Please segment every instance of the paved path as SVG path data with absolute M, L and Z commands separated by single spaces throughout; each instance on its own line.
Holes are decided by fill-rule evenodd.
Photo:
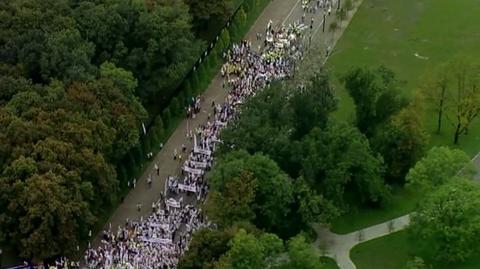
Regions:
M 350 251 L 355 245 L 377 238 L 385 236 L 391 233 L 405 229 L 410 223 L 410 218 L 411 214 L 408 214 L 373 226 L 342 235 L 333 233 L 326 227 L 319 225 L 312 225 L 318 236 L 313 245 L 321 254 L 335 259 L 340 269 L 356 269 L 356 266 L 350 258 Z M 480 153 L 470 160 L 476 168 L 476 172 L 474 176 L 474 180 L 480 180 Z
M 356 269 L 356 267 L 350 258 L 350 250 L 356 245 L 360 243 L 384 236 L 394 232 L 399 231 L 407 227 L 410 222 L 410 215 L 406 215 L 380 224 L 379 224 L 357 231 L 347 234 L 341 235 L 333 233 L 327 228 L 322 226 L 316 225 L 313 226 L 318 235 L 317 239 L 313 244 L 314 247 L 321 252 L 321 254 L 335 259 L 340 269 Z

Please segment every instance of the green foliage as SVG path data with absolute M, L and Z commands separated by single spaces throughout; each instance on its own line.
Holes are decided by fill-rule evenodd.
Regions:
M 209 269 L 214 269 L 214 263 L 229 249 L 228 242 L 232 239 L 237 230 L 233 229 L 221 230 L 215 230 L 203 229 L 195 233 L 189 245 L 189 250 L 180 258 L 178 269 L 194 269 L 198 268 Z
M 291 179 L 269 158 L 260 154 L 250 155 L 243 151 L 237 151 L 229 154 L 219 161 L 215 169 L 213 170 L 209 181 L 212 187 L 211 198 L 209 208 L 210 216 L 214 217 L 216 221 L 221 224 L 227 225 L 240 220 L 251 220 L 259 227 L 270 231 L 277 229 L 282 226 L 293 202 L 293 188 Z
M 223 29 L 220 35 L 219 41 L 221 45 L 220 50 L 220 52 L 224 52 L 225 50 L 229 48 L 230 44 L 230 35 L 228 30 L 227 29 Z
M 379 128 L 374 136 L 371 140 L 371 145 L 374 150 L 382 155 L 386 166 L 386 177 L 390 182 L 403 184 L 405 177 L 409 170 L 424 154 L 429 143 L 429 136 L 423 126 L 421 118 L 421 114 L 417 108 L 412 106 L 403 109 L 397 114 L 393 116 L 389 122 Z
M 288 241 L 288 251 L 289 261 L 285 267 L 285 268 L 308 269 L 320 269 L 324 267 L 321 262 L 320 258 L 315 252 L 313 248 L 306 240 L 303 236 L 299 235 L 292 238 Z
M 384 171 L 382 159 L 375 156 L 369 146 L 368 141 L 358 130 L 348 125 L 331 122 L 324 131 L 317 128 L 313 129 L 302 142 L 300 151 L 302 155 L 301 159 L 302 169 L 305 178 L 309 185 L 314 186 L 321 193 L 338 205 L 342 206 L 344 202 L 345 189 L 349 186 L 361 202 L 368 202 L 379 203 L 388 198 L 389 194 L 389 190 L 385 184 L 382 177 Z
M 204 27 L 209 24 L 216 23 L 221 24 L 225 22 L 232 15 L 233 9 L 233 0 L 220 0 L 216 1 L 204 0 L 185 0 L 185 2 L 189 7 L 190 14 L 192 15 L 194 22 L 197 27 Z
M 214 268 L 217 269 L 259 269 L 268 268 L 270 263 L 275 261 L 275 259 L 279 253 L 283 250 L 283 243 L 276 235 L 270 234 L 266 234 L 256 237 L 252 234 L 247 233 L 244 229 L 240 229 L 229 243 L 230 249 L 219 259 Z
M 301 217 L 304 223 L 328 223 L 340 215 L 338 208 L 329 200 L 325 198 L 322 194 L 318 194 L 316 190 L 311 188 L 309 184 L 302 178 L 297 179 L 295 183 L 294 193 L 296 201 L 298 205 L 298 213 Z
M 72 29 L 55 32 L 46 37 L 45 48 L 43 49 L 39 59 L 42 79 L 47 82 L 52 78 L 57 78 L 66 83 L 73 81 L 79 81 L 92 80 L 96 71 L 94 66 L 91 63 L 91 59 L 94 53 L 95 46 L 91 43 L 83 40 L 78 30 Z
M 172 116 L 169 107 L 168 107 L 164 109 L 161 115 L 161 117 L 163 120 L 163 121 L 165 128 L 169 128 L 172 120 Z
M 437 262 L 450 264 L 464 261 L 480 250 L 478 239 L 480 235 L 480 187 L 477 182 L 473 182 L 469 180 L 454 180 L 440 187 L 433 193 L 426 198 L 412 217 L 412 222 L 409 229 L 412 237 L 415 241 L 415 245 L 424 251 L 430 253 Z
M 460 170 L 464 169 L 465 173 L 468 173 L 469 167 L 468 169 L 469 157 L 463 151 L 446 147 L 433 147 L 424 158 L 419 161 L 407 174 L 406 179 L 409 187 L 426 191 L 439 187 L 455 176 L 459 174 Z
M 398 87 L 399 82 L 397 81 L 393 72 L 385 67 L 381 66 L 377 69 L 355 68 L 349 71 L 343 78 L 345 87 L 355 102 L 356 118 L 356 124 L 360 131 L 369 138 L 373 136 L 377 127 L 386 122 L 391 116 L 395 114 L 409 103 L 401 93 Z

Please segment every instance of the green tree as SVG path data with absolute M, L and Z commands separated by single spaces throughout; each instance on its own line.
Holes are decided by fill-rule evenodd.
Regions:
M 140 80 L 140 85 L 138 94 L 145 100 L 154 101 L 152 97 L 161 94 L 168 97 L 172 96 L 174 88 L 178 85 L 179 81 L 189 69 L 195 60 L 202 47 L 198 40 L 195 40 L 191 30 L 190 22 L 191 18 L 188 12 L 188 7 L 181 1 L 156 1 L 152 7 L 146 12 L 141 12 L 137 15 L 138 19 L 133 26 L 132 36 L 132 40 L 135 40 L 134 45 L 123 62 L 121 66 L 127 66 L 135 75 Z
M 208 269 L 213 269 L 215 263 L 223 254 L 229 250 L 228 243 L 233 237 L 235 234 L 235 229 L 217 230 L 203 229 L 194 233 L 193 237 L 189 245 L 188 251 L 180 258 L 178 269 L 195 269 L 199 268 Z
M 255 217 L 254 206 L 256 191 L 258 187 L 257 181 L 250 172 L 243 171 L 240 176 L 232 179 L 227 182 L 225 188 L 222 192 L 214 191 L 209 194 L 209 198 L 207 201 L 207 213 L 212 220 L 219 224 L 228 225 L 241 221 L 252 221 Z
M 192 15 L 196 27 L 200 29 L 211 23 L 215 22 L 221 24 L 227 21 L 228 18 L 232 15 L 233 9 L 233 0 L 221 0 L 217 1 L 201 0 L 185 0 L 185 2 L 189 7 L 190 14 Z
M 277 166 L 275 162 L 265 156 L 260 154 L 250 155 L 244 151 L 237 151 L 227 155 L 218 162 L 210 177 L 210 182 L 213 191 L 220 192 L 225 197 L 234 193 L 227 192 L 227 185 L 230 191 L 234 191 L 233 188 L 237 183 L 242 189 L 242 193 L 245 197 L 237 194 L 230 198 L 239 200 L 231 200 L 231 204 L 236 206 L 241 205 L 241 212 L 245 212 L 244 216 L 249 216 L 248 205 L 251 204 L 250 210 L 254 210 L 255 216 L 254 223 L 260 228 L 264 228 L 268 231 L 277 229 L 283 225 L 285 218 L 289 213 L 293 200 L 293 188 L 291 179 Z M 254 203 L 251 203 L 252 191 L 254 196 Z M 248 181 L 244 183 L 240 182 L 242 178 Z M 254 178 L 249 180 L 249 174 Z M 237 179 L 231 183 L 232 179 Z
M 411 105 L 403 109 L 397 114 L 393 116 L 388 123 L 378 129 L 375 135 L 371 140 L 371 145 L 374 150 L 382 155 L 386 166 L 386 177 L 391 182 L 404 183 L 406 175 L 411 167 L 424 155 L 428 145 L 429 139 L 428 134 L 424 128 L 422 122 L 421 114 L 418 109 Z
M 108 62 L 104 62 L 100 67 L 100 77 L 105 78 L 112 80 L 116 86 L 122 90 L 126 96 L 131 96 L 135 93 L 138 83 L 132 73 L 121 68 L 116 67 L 114 63 Z
M 388 198 L 390 192 L 383 179 L 384 168 L 382 159 L 374 155 L 365 136 L 355 128 L 348 125 L 331 122 L 327 126 L 325 130 L 315 128 L 305 137 L 299 149 L 302 167 L 302 171 L 308 184 L 313 187 L 320 193 L 333 202 L 337 206 L 343 206 L 345 191 L 347 187 L 354 193 L 356 198 L 363 202 L 370 202 L 379 203 Z
M 105 61 L 112 61 L 118 63 L 119 57 L 125 54 L 120 52 L 121 51 L 120 47 L 125 44 L 123 42 L 129 33 L 130 25 L 128 18 L 124 17 L 119 13 L 118 6 L 112 3 L 96 3 L 88 1 L 82 1 L 73 10 L 72 16 L 75 20 L 78 27 L 77 27 L 84 39 L 95 44 L 95 53 L 93 60 L 97 65 Z
M 434 258 L 437 262 L 450 264 L 464 261 L 467 258 L 480 251 L 478 240 L 480 236 L 480 187 L 477 182 L 473 182 L 469 180 L 459 179 L 439 187 L 435 192 L 428 196 L 413 215 L 411 220 L 410 231 L 412 238 L 420 249 L 427 250 L 432 253 Z
M 267 268 L 267 264 L 271 261 L 275 260 L 275 257 L 283 250 L 283 243 L 277 236 L 272 234 L 268 235 L 263 235 L 258 238 L 242 229 L 241 228 L 229 243 L 230 248 L 220 259 L 215 267 L 217 269 L 231 268 L 232 269 L 262 269 Z
M 426 103 L 433 107 L 437 114 L 437 125 L 436 132 L 438 135 L 441 131 L 444 115 L 446 109 L 448 104 L 450 88 L 452 87 L 451 73 L 446 64 L 442 64 L 435 68 L 432 74 L 428 74 L 423 84 L 420 88 L 418 94 L 426 100 Z
M 308 86 L 301 90 L 291 95 L 288 101 L 290 107 L 292 111 L 292 120 L 294 129 L 293 138 L 295 139 L 299 139 L 306 135 L 312 128 L 317 127 L 323 128 L 326 124 L 330 113 L 334 111 L 337 107 L 338 100 L 335 98 L 333 88 L 330 84 L 328 74 L 325 72 L 314 73 L 309 80 Z
M 314 223 L 328 223 L 340 215 L 339 209 L 329 200 L 308 185 L 302 177 L 301 177 L 295 181 L 295 199 L 298 206 L 298 213 L 301 217 L 303 222 L 307 224 Z
M 73 30 L 69 29 L 53 33 L 47 36 L 44 49 L 43 49 L 39 60 L 40 64 L 41 74 L 44 81 L 48 81 L 53 78 L 57 78 L 66 83 L 73 81 L 79 81 L 92 80 L 96 71 L 94 66 L 90 63 L 94 53 L 94 45 L 91 43 L 83 40 L 78 30 Z
M 302 235 L 298 235 L 288 240 L 288 254 L 289 260 L 287 264 L 284 268 L 309 269 L 319 269 L 323 268 L 320 258 L 315 252 L 315 251 Z
M 363 68 L 355 68 L 349 71 L 342 79 L 347 90 L 354 101 L 356 114 L 356 124 L 360 131 L 369 138 L 373 136 L 377 127 L 386 122 L 391 116 L 395 114 L 408 104 L 406 100 L 399 90 L 399 82 L 397 81 L 393 72 L 385 67 L 382 66 L 374 70 Z
M 439 187 L 456 175 L 459 174 L 462 169 L 466 168 L 465 173 L 470 169 L 467 166 L 470 160 L 466 153 L 457 149 L 451 149 L 447 147 L 433 147 L 426 155 L 426 156 L 416 163 L 414 167 L 407 173 L 406 180 L 409 187 L 422 190 L 428 190 Z
M 480 115 L 480 65 L 465 59 L 459 59 L 451 63 L 452 76 L 453 83 L 455 86 L 450 94 L 452 96 L 449 98 L 451 105 L 447 107 L 447 119 L 449 119 L 455 128 L 453 143 L 458 145 L 460 136 L 468 134 L 468 130 L 472 123 Z

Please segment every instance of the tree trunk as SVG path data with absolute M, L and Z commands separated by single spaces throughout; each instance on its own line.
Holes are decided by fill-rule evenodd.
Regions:
M 444 85 L 442 85 L 441 95 L 440 99 L 439 108 L 438 119 L 437 134 L 440 134 L 442 122 L 443 113 L 444 107 L 444 103 L 446 91 L 446 86 Z
M 438 115 L 438 122 L 437 129 L 436 133 L 439 134 L 440 134 L 442 122 L 443 106 L 443 100 L 441 100 L 440 105 L 440 107 Z
M 458 123 L 455 131 L 454 138 L 454 144 L 457 145 L 458 143 L 459 137 L 461 133 L 461 125 L 462 124 Z

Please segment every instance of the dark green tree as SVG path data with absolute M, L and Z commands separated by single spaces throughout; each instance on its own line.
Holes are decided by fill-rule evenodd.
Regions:
M 399 82 L 397 81 L 393 72 L 385 67 L 382 66 L 376 69 L 356 68 L 349 71 L 342 79 L 345 87 L 354 101 L 356 112 L 356 124 L 360 131 L 369 138 L 373 136 L 378 126 L 386 122 L 391 116 L 395 114 L 408 104 L 408 102 L 399 89 Z

